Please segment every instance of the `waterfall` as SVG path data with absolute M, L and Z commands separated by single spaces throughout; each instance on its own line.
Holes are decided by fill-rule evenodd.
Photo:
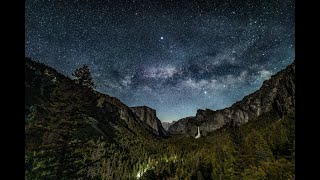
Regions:
M 201 137 L 200 130 L 198 126 L 198 134 L 194 137 L 197 139 Z

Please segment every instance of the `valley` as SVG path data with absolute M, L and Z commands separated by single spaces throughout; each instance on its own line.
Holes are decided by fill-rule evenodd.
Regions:
M 164 128 L 161 122 L 156 115 L 156 110 L 146 106 L 138 107 L 129 107 L 116 98 L 98 92 L 93 89 L 59 73 L 54 69 L 43 64 L 26 57 L 25 64 L 25 128 L 26 136 L 25 159 L 25 179 L 294 179 L 295 175 L 295 63 L 293 63 L 263 83 L 261 89 L 252 94 L 247 96 L 229 108 L 215 111 L 211 110 L 199 110 L 195 116 L 178 120 Z M 198 127 L 201 134 L 200 138 L 196 138 Z

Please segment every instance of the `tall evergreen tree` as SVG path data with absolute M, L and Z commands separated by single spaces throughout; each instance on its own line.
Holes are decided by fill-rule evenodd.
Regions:
M 95 85 L 92 77 L 90 71 L 89 67 L 86 65 L 84 65 L 84 66 L 78 69 L 76 69 L 72 75 L 76 78 L 76 82 L 79 84 L 81 84 L 90 88 L 93 89 L 95 88 Z

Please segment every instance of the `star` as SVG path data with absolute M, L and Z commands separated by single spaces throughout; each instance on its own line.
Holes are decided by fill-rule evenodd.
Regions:
M 219 5 L 202 1 L 195 4 L 192 0 L 178 1 L 157 1 L 157 3 L 138 3 L 138 1 L 126 1 L 126 3 L 116 3 L 116 1 L 93 1 L 85 4 L 81 1 L 64 1 L 60 3 L 53 1 L 37 1 L 36 5 L 33 1 L 29 0 L 25 2 L 25 22 L 26 26 L 25 39 L 25 55 L 52 67 L 64 75 L 71 77 L 74 70 L 87 63 L 89 67 L 99 92 L 116 97 L 128 106 L 135 106 L 146 105 L 156 110 L 158 118 L 164 121 L 176 120 L 188 116 L 194 116 L 198 108 L 214 107 L 218 109 L 225 108 L 257 89 L 262 85 L 260 73 L 274 74 L 293 62 L 295 57 L 295 26 L 294 1 L 266 0 L 255 1 L 246 6 L 236 1 L 234 5 L 226 2 Z M 203 98 L 199 98 L 199 94 L 203 94 Z

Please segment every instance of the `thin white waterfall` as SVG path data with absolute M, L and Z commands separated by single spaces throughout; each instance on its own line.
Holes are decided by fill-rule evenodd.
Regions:
M 194 137 L 197 139 L 201 137 L 200 130 L 198 126 L 198 134 Z

